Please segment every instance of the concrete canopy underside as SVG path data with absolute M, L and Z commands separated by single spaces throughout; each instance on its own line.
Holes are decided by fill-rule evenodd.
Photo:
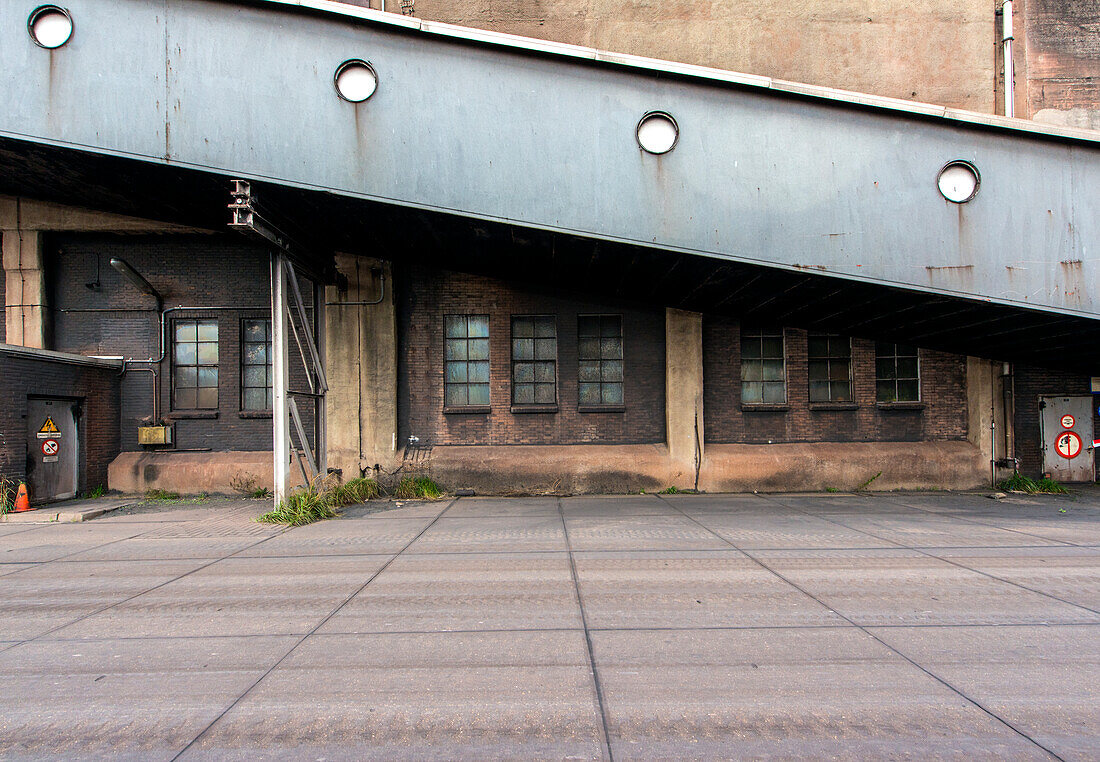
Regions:
M 412 29 L 391 14 L 304 11 L 278 3 L 80 1 L 69 4 L 77 32 L 65 47 L 46 52 L 28 39 L 24 5 L 0 0 L 0 192 L 216 229 L 225 225 L 228 178 L 251 178 L 276 217 L 319 251 L 341 250 L 392 259 L 417 258 L 450 268 L 628 297 L 692 310 L 723 312 L 972 354 L 1094 373 L 1100 365 L 1100 299 L 1091 288 L 1100 273 L 1088 245 L 1100 231 L 1100 219 L 1085 202 L 1100 191 L 1100 146 L 1089 135 L 1047 134 L 1025 122 L 950 113 L 940 108 L 837 96 L 810 87 L 780 93 L 749 78 L 681 67 L 647 68 L 610 56 L 591 61 L 575 49 L 530 50 L 481 32 L 482 42 L 425 23 Z M 671 112 L 680 124 L 679 144 L 661 158 L 639 151 L 633 133 L 638 119 L 653 108 Z M 342 60 L 368 59 L 379 73 L 379 91 L 355 106 L 336 97 L 331 78 Z M 969 204 L 950 204 L 935 189 L 939 167 L 955 159 L 971 161 L 982 171 L 981 191 Z

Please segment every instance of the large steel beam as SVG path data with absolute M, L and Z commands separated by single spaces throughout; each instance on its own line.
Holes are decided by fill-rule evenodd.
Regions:
M 1100 193 L 1100 134 L 889 100 L 441 25 L 314 0 L 235 3 L 204 0 L 70 0 L 76 30 L 70 43 L 51 52 L 34 45 L 27 33 L 28 6 L 20 0 L 0 0 L 0 137 L 41 146 L 74 146 L 109 155 L 365 199 L 625 243 L 1086 317 L 1100 315 L 1100 259 L 1096 254 L 1100 223 L 1091 203 Z M 635 125 L 651 109 L 671 112 L 681 128 L 676 148 L 661 156 L 646 154 L 635 143 Z M 976 164 L 982 176 L 977 198 L 960 205 L 943 200 L 935 184 L 940 167 L 959 158 Z M 368 60 L 378 75 L 378 90 L 362 104 L 342 100 L 334 90 L 333 75 L 344 60 Z

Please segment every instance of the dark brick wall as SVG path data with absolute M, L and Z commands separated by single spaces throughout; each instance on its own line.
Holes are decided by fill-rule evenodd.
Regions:
M 483 277 L 412 267 L 399 269 L 395 277 L 398 302 L 399 360 L 399 437 L 403 442 L 411 433 L 435 444 L 496 444 L 653 443 L 665 441 L 664 382 L 664 310 L 617 302 L 603 302 L 556 293 L 543 293 Z M 491 413 L 445 414 L 443 410 L 443 316 L 447 314 L 489 314 L 490 320 Z M 557 316 L 558 348 L 558 412 L 549 414 L 511 413 L 511 315 L 544 314 Z M 624 353 L 624 411 L 592 413 L 578 411 L 577 315 L 582 314 L 621 314 L 623 319 Z
M 201 308 L 168 313 L 170 338 L 172 319 L 191 317 L 217 318 L 219 327 L 219 406 L 213 418 L 183 418 L 171 408 L 171 351 L 159 366 L 160 382 L 159 409 L 161 416 L 174 421 L 175 449 L 208 448 L 214 450 L 263 450 L 271 448 L 271 415 L 258 416 L 240 411 L 240 379 L 241 319 L 270 317 L 269 258 L 263 249 L 249 245 L 240 237 L 219 236 L 60 234 L 49 237 L 45 244 L 45 262 L 53 325 L 54 349 L 81 354 L 147 358 L 159 355 L 159 322 L 153 299 L 141 293 L 108 264 L 112 256 L 125 260 L 163 294 L 165 308 L 180 305 Z M 122 380 L 121 445 L 127 451 L 143 449 L 137 444 L 137 426 L 152 415 L 152 380 L 148 372 L 133 369 Z M 293 341 L 291 349 L 291 388 L 306 389 Z M 300 404 L 307 429 L 311 428 L 312 404 Z M 212 311 L 200 307 L 230 306 L 236 309 Z M 99 287 L 93 290 L 85 286 L 98 280 Z M 70 312 L 66 310 L 115 310 Z
M 1020 472 L 1035 479 L 1043 474 L 1042 440 L 1040 425 L 1039 396 L 1090 396 L 1090 378 L 1076 374 L 1020 365 L 1014 367 L 1015 379 L 1015 405 L 1014 426 L 1015 456 L 1020 460 Z M 1100 420 L 1095 409 L 1100 402 L 1100 396 L 1093 396 L 1093 432 L 1100 432 Z M 1086 441 L 1085 446 L 1092 444 Z
M 920 354 L 922 408 L 910 409 L 875 404 L 875 342 L 861 339 L 852 339 L 853 392 L 855 409 L 831 409 L 826 405 L 810 405 L 807 376 L 807 331 L 787 328 L 785 334 L 788 403 L 782 411 L 742 410 L 740 395 L 740 322 L 731 318 L 704 316 L 703 330 L 705 439 L 712 443 L 751 443 L 825 441 L 911 441 L 965 439 L 967 432 L 966 358 L 923 350 Z
M 27 357 L 0 350 L 0 474 L 7 478 L 20 480 L 25 478 L 27 465 L 27 430 L 28 396 L 73 398 L 79 401 L 79 417 L 78 422 L 81 458 L 79 491 L 107 484 L 107 467 L 120 451 L 119 431 L 120 399 L 119 374 L 117 369 L 79 365 Z

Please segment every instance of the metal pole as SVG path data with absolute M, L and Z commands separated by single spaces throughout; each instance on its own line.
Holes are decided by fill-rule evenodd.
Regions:
M 323 391 L 315 403 L 317 429 L 315 435 L 315 448 L 317 468 L 322 480 L 327 474 L 327 448 L 326 393 Z M 324 285 L 320 283 L 314 283 L 314 332 L 316 343 L 322 366 L 327 362 L 326 351 L 326 333 L 325 296 Z
M 1003 50 L 1004 60 L 1004 115 L 1010 117 L 1014 117 L 1014 74 L 1013 51 L 1013 0 L 1005 0 L 1002 6 Z
M 286 498 L 288 486 L 290 455 L 290 424 L 288 412 L 288 348 L 286 324 L 288 313 L 285 255 L 279 253 L 271 255 L 272 303 L 273 429 L 273 455 L 274 499 L 276 506 Z

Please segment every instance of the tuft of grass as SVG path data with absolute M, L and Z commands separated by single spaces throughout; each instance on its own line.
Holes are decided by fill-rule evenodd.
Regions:
M 91 489 L 85 491 L 83 497 L 86 499 L 95 499 L 105 497 L 107 490 L 103 485 L 99 485 Z
M 1015 471 L 1012 476 L 998 483 L 997 487 L 1004 491 L 1010 491 L 1023 492 L 1031 494 L 1039 493 L 1052 494 L 1065 494 L 1069 491 L 1055 480 L 1045 477 L 1037 481 Z
M 839 488 L 833 487 L 826 487 L 824 492 L 831 493 L 838 493 L 841 491 Z
M 381 494 L 381 490 L 376 480 L 363 477 L 359 477 L 334 487 L 331 490 L 334 501 L 340 505 L 350 505 L 365 502 L 369 500 L 378 498 Z
M 163 501 L 180 500 L 180 493 L 172 492 L 159 488 L 147 490 L 144 496 L 146 500 L 153 501 Z
M 381 496 L 381 490 L 376 480 L 360 477 L 343 484 L 326 484 L 322 481 L 308 486 L 292 493 L 273 510 L 258 517 L 257 522 L 284 524 L 292 527 L 305 525 L 319 520 L 336 517 L 340 507 L 361 503 Z
M 681 491 L 675 486 L 670 486 L 661 491 L 657 494 L 677 494 Z
M 442 489 L 434 481 L 427 477 L 405 477 L 394 487 L 393 496 L 399 499 L 422 499 L 435 500 L 442 496 Z
M 13 510 L 18 489 L 18 482 L 4 477 L 0 477 L 0 515 L 7 514 Z
M 882 475 L 882 471 L 880 471 L 856 487 L 855 490 L 857 492 L 865 490 L 876 480 Z
M 318 490 L 313 484 L 304 489 L 291 493 L 273 510 L 258 517 L 258 522 L 277 524 L 285 524 L 291 527 L 306 525 L 322 519 L 333 518 L 336 514 L 336 507 L 332 500 L 330 491 Z

